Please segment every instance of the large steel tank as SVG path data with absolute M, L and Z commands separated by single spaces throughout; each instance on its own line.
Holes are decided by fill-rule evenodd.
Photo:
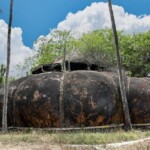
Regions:
M 79 66 L 74 70 L 63 72 L 60 71 L 60 66 L 57 64 L 53 64 L 49 65 L 45 65 L 48 72 L 43 72 L 43 66 L 34 70 L 32 75 L 28 77 L 22 78 L 11 83 L 9 87 L 8 114 L 8 126 L 31 127 L 38 127 L 42 128 L 49 127 L 72 127 L 95 126 L 115 124 L 119 124 L 124 122 L 124 119 L 117 74 L 112 72 L 102 71 L 95 70 L 99 66 L 89 65 L 93 67 L 93 70 L 87 70 L 86 64 L 82 64 L 83 70 Z M 125 77 L 127 97 L 131 118 L 131 122 L 135 124 L 144 123 L 150 123 L 150 78 L 133 78 Z M 2 115 L 3 88 L 2 86 L 0 89 L 0 122 Z

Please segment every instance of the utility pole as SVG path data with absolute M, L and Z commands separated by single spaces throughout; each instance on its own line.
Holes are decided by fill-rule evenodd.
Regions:
M 130 116 L 128 105 L 126 94 L 125 84 L 124 82 L 122 70 L 122 65 L 121 61 L 119 48 L 118 37 L 116 27 L 113 11 L 112 7 L 111 0 L 108 0 L 108 4 L 110 16 L 111 20 L 112 28 L 114 39 L 114 44 L 116 52 L 117 62 L 118 70 L 119 78 L 119 82 L 121 95 L 123 108 L 125 123 L 125 127 L 127 130 L 131 130 L 132 128 L 132 126 Z
M 10 7 L 9 14 L 10 12 L 9 17 L 8 31 L 7 42 L 7 61 L 6 70 L 6 74 L 4 88 L 4 94 L 3 109 L 2 124 L 2 130 L 4 133 L 7 132 L 7 111 L 8 95 L 8 80 L 9 74 L 10 62 L 10 58 L 11 52 L 10 54 L 11 50 L 11 28 L 12 24 L 13 8 L 13 0 L 10 0 Z

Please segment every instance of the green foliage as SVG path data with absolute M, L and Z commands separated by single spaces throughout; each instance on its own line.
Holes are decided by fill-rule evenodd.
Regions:
M 140 33 L 132 36 L 130 35 L 124 35 L 121 39 L 120 43 L 121 47 L 121 52 L 123 63 L 123 64 L 126 69 L 127 70 L 131 72 L 131 76 L 144 77 L 148 75 L 149 72 L 150 74 L 150 31 L 145 33 Z
M 93 60 L 96 62 L 100 63 L 106 66 L 110 66 L 114 65 L 114 53 L 113 42 L 113 38 L 111 30 L 107 29 L 103 30 L 97 30 L 90 33 L 84 34 L 83 34 L 81 38 L 78 39 L 78 44 L 77 49 L 79 49 L 79 50 L 84 57 L 90 60 L 92 59 Z
M 35 55 L 35 59 L 30 59 L 31 62 L 32 60 L 33 67 L 43 64 L 50 63 L 60 59 L 61 58 L 65 55 L 72 57 L 76 52 L 79 57 L 85 58 L 91 61 L 92 62 L 100 63 L 100 64 L 105 66 L 112 67 L 116 66 L 116 59 L 113 42 L 113 36 L 112 31 L 108 29 L 103 29 L 105 30 L 97 30 L 89 33 L 85 33 L 79 37 L 77 38 L 73 38 L 76 37 L 74 32 L 70 31 L 63 31 L 55 30 L 55 31 L 51 33 L 49 41 L 47 42 L 44 41 L 43 44 L 41 44 L 36 56 Z M 147 76 L 150 71 L 150 30 L 149 32 L 141 33 L 133 35 L 127 35 L 122 32 L 118 32 L 118 36 L 121 55 L 123 66 L 128 72 L 129 76 L 143 77 Z
M 123 67 L 127 70 L 129 75 L 131 76 L 140 77 L 146 77 L 150 71 L 150 30 L 149 32 L 141 33 L 133 35 L 127 35 L 122 32 L 118 32 L 119 45 L 120 47 L 122 61 Z M 78 39 L 77 49 L 79 49 L 86 58 L 93 59 L 93 60 L 110 67 L 112 66 L 116 66 L 116 58 L 113 43 L 113 36 L 111 30 L 107 29 L 103 29 L 105 30 L 97 30 L 90 33 L 84 34 L 83 34 L 81 38 Z
M 6 70 L 6 68 L 4 64 L 1 64 L 0 67 L 0 84 L 4 82 L 4 77 Z
M 37 62 L 36 62 L 38 65 L 43 64 L 50 63 L 54 61 L 57 56 L 57 53 L 55 48 L 53 44 L 50 43 L 46 45 L 42 45 L 38 52 L 37 58 Z
M 52 32 L 50 36 L 51 36 L 48 42 L 46 43 L 48 44 L 42 44 L 39 49 L 37 55 L 36 54 L 35 59 L 34 66 L 37 66 L 43 64 L 50 63 L 63 57 L 64 52 L 64 48 L 66 48 L 68 54 L 71 49 L 72 44 L 74 40 L 73 35 L 72 37 L 72 32 L 70 31 L 66 31 L 54 30 L 56 31 Z

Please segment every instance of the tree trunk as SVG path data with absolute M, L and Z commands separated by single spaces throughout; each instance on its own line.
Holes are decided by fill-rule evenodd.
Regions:
M 3 109 L 2 124 L 2 130 L 3 132 L 7 132 L 7 111 L 8 95 L 8 79 L 9 75 L 10 61 L 10 57 L 11 53 L 10 55 L 11 49 L 11 29 L 12 23 L 13 7 L 13 0 L 10 0 L 10 10 L 9 19 L 8 30 L 7 45 L 7 58 L 6 73 L 5 81 L 4 92 L 4 96 Z
M 114 16 L 112 8 L 111 0 L 108 0 L 108 4 L 110 16 L 111 19 L 112 29 L 114 37 L 114 44 L 116 51 L 117 62 L 119 77 L 119 82 L 121 94 L 122 101 L 124 114 L 125 122 L 125 127 L 127 130 L 131 130 L 132 128 L 132 126 L 130 116 L 128 105 L 126 94 L 124 79 L 123 80 L 122 65 L 120 55 L 118 40 L 118 38 L 116 28 Z
M 65 41 L 63 49 L 63 72 L 66 72 L 66 41 Z M 65 38 L 65 40 L 66 40 L 66 39 Z

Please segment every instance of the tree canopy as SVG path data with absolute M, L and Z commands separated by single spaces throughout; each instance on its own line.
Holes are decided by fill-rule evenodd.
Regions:
M 47 42 L 43 42 L 40 46 L 40 47 L 36 55 L 33 63 L 33 67 L 43 64 L 50 63 L 55 61 L 58 60 L 63 57 L 63 53 L 64 45 L 65 42 L 66 50 L 66 55 L 70 57 L 74 56 L 72 55 L 77 55 L 83 58 L 90 59 L 108 67 L 115 67 L 116 63 L 115 52 L 113 44 L 113 38 L 112 31 L 109 29 L 104 29 L 102 30 L 96 30 L 92 32 L 83 34 L 79 37 L 77 39 L 75 34 L 77 34 L 70 31 L 62 31 L 56 30 L 55 32 L 51 33 L 50 38 Z M 118 32 L 119 45 L 121 54 L 122 61 L 124 69 L 128 72 L 130 76 L 141 77 L 147 77 L 150 72 L 150 31 L 147 32 L 141 33 L 140 33 L 133 35 L 129 35 L 125 34 L 122 32 Z
M 132 36 L 133 35 L 123 35 L 121 39 L 120 40 L 121 51 L 123 62 L 123 64 L 126 70 L 130 71 L 132 76 L 143 77 L 147 76 L 150 71 L 150 36 L 150 31 L 148 32 L 136 34 Z
M 4 82 L 4 77 L 6 70 L 6 68 L 4 64 L 1 64 L 0 67 L 0 84 Z

